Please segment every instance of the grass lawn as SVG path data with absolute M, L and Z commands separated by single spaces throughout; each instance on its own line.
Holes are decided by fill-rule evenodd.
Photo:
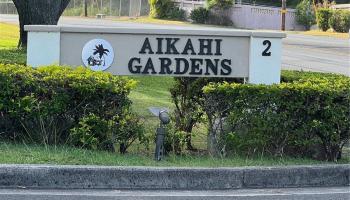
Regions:
M 17 46 L 19 38 L 19 31 L 18 26 L 10 24 L 2 23 L 0 23 L 0 63 L 11 64 L 16 63 L 21 64 L 25 64 L 26 62 L 26 54 L 25 50 L 21 49 L 17 49 Z
M 328 162 L 324 162 L 306 159 L 290 158 L 269 158 L 265 157 L 261 158 L 244 158 L 240 157 L 224 158 L 215 158 L 207 156 L 190 155 L 180 156 L 169 155 L 162 162 L 157 162 L 153 160 L 153 154 L 149 153 L 137 154 L 130 154 L 130 153 L 123 155 L 99 151 L 93 151 L 61 146 L 62 147 L 29 145 L 21 144 L 16 144 L 0 142 L 0 163 L 27 164 L 56 164 L 79 165 L 97 165 L 120 166 L 168 166 L 191 167 L 227 167 L 250 166 L 298 165 L 305 164 L 324 164 Z M 347 160 L 343 160 L 339 163 L 347 163 Z
M 349 33 L 341 33 L 333 32 L 329 31 L 325 32 L 318 30 L 309 30 L 311 31 L 299 32 L 295 32 L 299 34 L 300 34 L 316 36 L 323 36 L 339 38 L 344 39 L 348 39 L 350 38 Z
M 111 18 L 116 21 L 119 21 L 124 22 L 122 21 L 129 22 L 143 23 L 154 24 L 158 24 L 175 25 L 193 25 L 192 23 L 185 21 L 168 20 L 162 19 L 157 19 L 151 18 L 147 16 L 143 16 L 143 17 L 132 18 L 128 17 L 123 17 Z

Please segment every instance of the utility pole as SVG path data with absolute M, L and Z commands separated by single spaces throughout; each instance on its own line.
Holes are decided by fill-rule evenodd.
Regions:
M 281 26 L 281 30 L 284 31 L 285 31 L 285 27 L 286 13 L 287 12 L 286 7 L 286 0 L 282 0 L 282 8 L 281 13 L 282 19 L 281 19 L 282 21 Z
M 88 15 L 88 13 L 87 8 L 88 7 L 87 3 L 88 5 L 87 0 L 84 0 L 84 16 L 87 17 Z

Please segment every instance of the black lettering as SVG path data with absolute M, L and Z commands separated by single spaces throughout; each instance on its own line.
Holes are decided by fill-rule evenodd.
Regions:
M 201 75 L 202 73 L 202 69 L 200 69 L 200 68 L 203 63 L 203 59 L 190 59 L 191 61 L 191 70 L 189 74 L 192 75 Z
M 175 58 L 176 64 L 176 69 L 174 73 L 175 74 L 186 74 L 189 68 L 189 63 L 187 59 L 183 58 Z M 184 65 L 184 66 L 183 70 L 181 70 L 181 61 Z
M 231 60 L 227 59 L 225 59 L 221 61 L 221 65 L 222 69 L 219 71 L 221 71 L 221 75 L 227 75 L 231 74 L 232 69 L 231 68 Z
M 140 58 L 139 58 L 134 57 L 130 59 L 128 64 L 128 68 L 131 73 L 135 74 L 139 74 L 141 71 L 142 66 L 140 65 L 134 65 L 135 60 L 138 63 L 136 64 L 140 64 Z
M 148 38 L 146 38 L 140 51 L 138 52 L 141 54 L 146 54 L 146 50 L 148 50 L 148 54 L 154 54 L 154 52 L 152 50 L 151 45 Z
M 154 74 L 157 74 L 157 72 L 155 71 L 153 63 L 151 58 L 149 58 L 147 62 L 143 71 L 142 70 L 142 74 L 150 74 L 149 71 L 149 70 L 153 71 L 150 73 Z
M 271 46 L 271 41 L 267 40 L 264 40 L 263 43 L 264 46 L 267 45 L 266 49 L 262 52 L 262 56 L 271 56 L 271 52 L 269 51 Z
M 185 55 L 189 55 L 188 54 L 189 49 L 191 51 L 191 55 L 196 55 L 196 53 L 193 46 L 191 39 L 188 39 L 183 51 L 181 54 Z
M 160 60 L 160 64 L 161 62 L 160 67 L 161 69 L 159 74 L 172 74 L 173 72 L 170 68 L 170 66 L 172 63 L 171 59 L 167 58 L 159 58 Z
M 213 55 L 211 49 L 212 51 L 212 41 L 214 40 L 210 39 L 199 39 L 200 47 L 200 53 L 199 51 L 198 55 Z M 206 45 L 205 43 L 206 41 Z M 205 52 L 207 53 L 204 53 Z
M 217 75 L 218 69 L 218 65 L 219 59 L 214 59 L 215 63 L 215 66 L 211 59 L 205 59 L 206 63 L 206 71 L 205 75 L 210 75 L 209 71 L 209 67 L 213 73 L 213 74 Z
M 176 48 L 175 45 L 176 42 L 179 41 L 179 38 L 165 38 L 167 42 L 167 46 L 165 54 L 179 54 L 179 53 Z
M 215 55 L 222 55 L 221 50 L 221 45 L 222 39 L 215 39 L 216 45 L 216 51 Z
M 163 54 L 162 47 L 162 42 L 164 38 L 156 38 L 158 45 L 157 51 L 156 54 Z

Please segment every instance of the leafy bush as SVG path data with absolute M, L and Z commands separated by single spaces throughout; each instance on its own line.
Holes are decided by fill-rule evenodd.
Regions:
M 183 21 L 186 20 L 186 14 L 185 10 L 182 9 L 177 7 L 173 7 L 173 8 L 169 10 L 169 12 L 166 17 L 168 19 L 175 20 L 179 20 Z
M 323 31 L 327 31 L 330 27 L 329 22 L 329 20 L 332 15 L 332 10 L 328 8 L 318 8 L 316 14 L 317 24 L 319 28 Z
M 213 9 L 214 8 L 219 9 L 223 9 L 223 10 L 231 8 L 233 5 L 233 1 L 231 0 L 207 0 L 207 5 L 209 9 Z
M 130 91 L 134 86 L 135 82 L 126 78 L 114 76 L 110 74 L 101 72 L 94 72 L 85 68 L 72 69 L 68 67 L 55 66 L 45 67 L 35 69 L 19 65 L 0 65 L 0 111 L 0 129 L 1 137 L 12 140 L 27 140 L 30 142 L 50 144 L 65 143 L 69 141 L 71 129 L 75 135 L 84 134 L 82 138 L 86 138 L 90 131 L 101 130 L 101 124 L 110 123 L 117 118 L 121 121 L 129 109 L 131 102 L 127 97 Z M 92 148 L 98 148 L 99 144 L 92 141 L 77 143 L 73 145 L 87 145 Z M 96 137 L 100 142 L 111 139 L 108 135 Z M 113 136 L 118 136 L 121 132 L 115 131 Z M 86 134 L 81 131 L 86 129 L 88 129 Z M 75 140 L 80 137 L 74 137 Z
M 335 10 L 329 20 L 329 23 L 332 28 L 336 31 L 338 32 L 342 32 L 344 33 L 349 32 L 350 24 L 350 11 L 346 10 Z
M 119 151 L 120 149 L 120 153 L 124 154 L 131 145 L 131 144 L 137 140 L 141 143 L 147 143 L 148 139 L 145 135 L 144 125 L 143 123 L 137 115 L 128 111 L 123 113 L 123 114 L 119 116 L 115 116 L 113 119 L 112 125 L 112 130 L 114 138 L 114 141 L 118 143 L 120 146 Z
M 218 117 L 225 118 L 229 128 L 216 136 L 219 150 L 223 149 L 227 152 L 233 152 L 251 155 L 259 153 L 280 156 L 288 155 L 293 156 L 314 157 L 331 161 L 335 161 L 340 157 L 343 146 L 348 142 L 350 136 L 349 121 L 350 78 L 338 75 L 315 73 L 288 72 L 283 74 L 288 78 L 281 78 L 290 82 L 272 85 L 257 85 L 229 83 L 210 84 L 204 88 L 206 103 L 205 109 L 209 118 Z
M 209 10 L 205 8 L 201 7 L 194 9 L 190 14 L 190 18 L 192 19 L 194 23 L 205 24 L 207 22 L 209 15 Z
M 150 7 L 150 11 L 149 16 L 153 18 L 163 19 L 167 19 L 184 20 L 186 19 L 185 11 L 177 7 L 173 1 L 171 0 L 149 0 Z
M 312 25 L 316 22 L 314 10 L 313 11 L 312 5 L 310 0 L 303 0 L 297 5 L 296 10 L 296 19 L 298 23 L 304 26 L 306 30 L 309 30 Z
M 111 124 L 107 121 L 93 114 L 90 114 L 80 119 L 78 125 L 70 130 L 70 143 L 77 147 L 96 150 L 98 149 L 103 150 L 109 150 L 114 151 L 112 139 L 112 134 L 110 130 Z
M 175 105 L 174 116 L 173 123 L 174 121 L 173 136 L 185 135 L 185 139 L 184 141 L 188 150 L 192 150 L 196 149 L 192 146 L 191 137 L 192 139 L 192 130 L 194 126 L 203 121 L 204 109 L 203 111 L 204 101 L 203 97 L 204 95 L 202 89 L 204 86 L 211 82 L 220 82 L 224 81 L 235 82 L 242 82 L 242 79 L 212 78 L 206 78 L 184 77 L 174 77 L 175 83 L 170 90 L 172 100 Z M 174 146 L 176 151 L 178 151 L 182 148 L 176 148 L 182 145 L 179 144 L 184 142 L 180 139 L 173 139 Z
M 181 154 L 183 151 L 187 139 L 188 133 L 181 131 L 177 128 L 175 122 L 174 124 L 172 119 L 171 122 L 171 123 L 166 126 L 166 135 L 164 143 L 164 146 L 165 154 L 169 154 L 171 152 L 175 153 L 177 155 L 181 155 Z M 156 136 L 154 139 L 156 140 Z

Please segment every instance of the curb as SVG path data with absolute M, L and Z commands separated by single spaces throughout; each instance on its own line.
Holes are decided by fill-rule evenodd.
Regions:
M 273 167 L 256 167 L 222 168 L 168 168 L 146 167 L 116 167 L 94 166 L 72 166 L 38 165 L 0 165 L 0 188 L 19 188 L 46 189 L 146 189 L 168 189 L 211 190 L 226 189 L 259 188 L 312 187 L 325 187 L 350 186 L 350 164 L 338 165 L 321 165 L 299 166 Z

